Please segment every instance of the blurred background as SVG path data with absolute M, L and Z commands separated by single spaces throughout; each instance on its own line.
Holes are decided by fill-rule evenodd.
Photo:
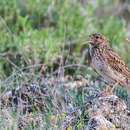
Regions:
M 71 0 L 73 1 L 65 0 L 18 0 L 20 1 L 15 0 L 7 1 L 0 0 L 0 74 L 3 80 L 10 75 L 14 71 L 22 67 L 37 64 L 45 64 L 49 67 L 53 65 L 58 63 L 58 59 L 62 56 L 68 60 L 69 64 L 73 62 L 78 64 L 81 59 L 81 44 L 87 40 L 87 35 L 93 33 L 101 33 L 105 35 L 109 39 L 109 43 L 112 48 L 123 58 L 128 67 L 130 67 L 130 43 L 125 40 L 130 38 L 130 0 L 115 0 L 117 1 L 109 0 Z M 82 48 L 87 48 L 86 46 Z
M 8 102 L 3 104 L 8 106 L 3 113 L 3 117 L 0 122 L 1 128 L 14 128 L 17 126 L 21 128 L 20 122 L 27 129 L 41 128 L 44 129 L 60 128 L 61 129 L 66 127 L 65 122 L 67 122 L 68 130 L 72 127 L 79 128 L 83 126 L 88 118 L 85 118 L 85 109 L 81 108 L 78 112 L 77 107 L 83 107 L 92 95 L 96 94 L 102 90 L 104 90 L 105 85 L 102 77 L 101 77 L 90 67 L 91 61 L 89 54 L 89 50 L 87 45 L 81 45 L 88 39 L 87 35 L 94 33 L 103 33 L 108 39 L 109 44 L 122 58 L 130 70 L 130 0 L 0 0 L 0 68 L 1 90 L 2 95 L 8 95 L 8 92 L 15 96 L 9 98 Z M 28 112 L 20 112 L 18 113 L 10 112 L 10 108 L 15 108 L 22 99 L 28 108 Z M 127 104 L 127 93 L 122 87 L 118 86 L 116 93 L 120 98 L 124 99 Z M 67 119 L 65 114 L 69 114 L 74 111 L 79 114 L 78 116 L 74 114 Z M 32 120 L 37 122 L 35 125 L 26 118 L 30 115 Z M 26 97 L 19 96 L 21 92 L 25 93 L 26 90 Z M 7 118 L 6 117 L 10 118 L 7 122 L 2 120 Z M 34 112 L 35 114 L 34 118 L 31 117 Z M 35 105 L 40 106 L 37 110 Z M 25 122 L 30 125 L 26 125 L 22 122 Z M 24 108 L 22 104 L 20 110 Z M 20 87 L 25 89 L 25 90 L 19 89 Z M 40 92 L 41 96 L 36 94 Z M 64 120 L 60 118 L 64 116 Z M 38 102 L 42 103 L 44 104 L 38 104 Z M 67 120 L 72 118 L 74 120 Z M 27 91 L 26 88 L 30 88 Z M 57 113 L 60 116 L 56 116 Z

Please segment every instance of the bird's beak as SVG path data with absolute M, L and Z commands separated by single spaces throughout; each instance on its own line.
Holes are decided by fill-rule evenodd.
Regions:
M 86 44 L 88 44 L 92 42 L 93 41 L 87 41 L 83 43 L 83 45 Z
M 87 41 L 82 44 L 82 45 L 91 43 L 93 41 Z M 91 38 L 91 35 L 86 36 L 89 38 Z
M 89 41 L 87 41 L 82 44 L 89 44 Z
M 88 41 L 84 42 L 80 45 L 82 45 L 88 44 Z

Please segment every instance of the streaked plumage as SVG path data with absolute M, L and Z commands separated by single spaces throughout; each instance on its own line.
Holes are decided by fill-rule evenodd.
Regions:
M 109 47 L 107 43 L 107 39 L 101 34 L 91 34 L 93 35 L 89 35 L 90 39 L 90 41 L 88 42 L 90 49 L 90 54 L 92 59 L 92 63 L 96 70 L 107 82 L 114 83 L 119 83 L 121 85 L 126 87 L 129 97 L 130 95 L 130 72 L 125 64 L 121 58 Z

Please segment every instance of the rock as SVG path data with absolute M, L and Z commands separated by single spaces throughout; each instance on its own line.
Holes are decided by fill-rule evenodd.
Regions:
M 96 98 L 92 101 L 92 105 L 91 106 L 88 110 L 87 115 L 88 118 L 91 118 L 89 122 L 91 122 L 91 120 L 96 118 L 97 119 L 99 119 L 99 116 L 105 117 L 99 120 L 104 120 L 104 118 L 111 123 L 115 125 L 116 129 L 117 128 L 127 129 L 130 128 L 130 116 L 129 112 L 130 113 L 127 109 L 127 107 L 123 100 L 119 99 L 117 96 L 113 95 L 108 95 L 110 96 L 105 96 L 97 98 Z
M 88 122 L 88 124 L 86 128 L 84 129 L 87 130 L 118 130 L 120 129 L 116 129 L 115 126 L 116 125 L 114 125 L 109 121 L 105 119 L 102 115 L 97 115 L 99 116 L 95 116 L 91 118 Z
M 89 109 L 88 116 L 91 117 L 97 115 L 101 115 L 105 117 L 109 118 L 111 114 L 118 114 L 118 115 L 125 112 L 125 111 L 127 107 L 125 103 L 116 96 L 114 95 L 110 95 L 105 97 L 100 97 L 93 100 L 94 106 L 93 104 L 92 108 Z

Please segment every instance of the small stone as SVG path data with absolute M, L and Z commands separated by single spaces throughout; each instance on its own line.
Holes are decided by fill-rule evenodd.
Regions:
M 88 122 L 88 124 L 86 128 L 84 129 L 87 130 L 119 130 L 115 128 L 115 125 L 114 125 L 103 117 L 102 115 L 97 115 L 99 116 L 95 116 L 91 118 Z

